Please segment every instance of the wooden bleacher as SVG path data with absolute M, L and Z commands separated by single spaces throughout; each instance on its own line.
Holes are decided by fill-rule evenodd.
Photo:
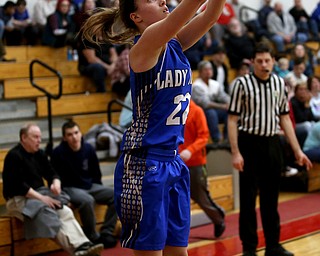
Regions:
M 3 96 L 4 100 L 21 99 L 34 99 L 38 108 L 37 113 L 37 117 L 46 117 L 47 113 L 47 100 L 41 92 L 33 87 L 29 80 L 29 67 L 32 60 L 37 59 L 45 63 L 60 72 L 63 78 L 62 82 L 63 94 L 59 100 L 52 100 L 52 109 L 53 115 L 65 116 L 70 115 L 87 114 L 82 119 L 82 123 L 86 123 L 85 119 L 88 118 L 88 122 L 93 123 L 90 114 L 106 112 L 108 101 L 112 99 L 116 96 L 108 92 L 100 95 L 95 92 L 95 88 L 91 79 L 80 75 L 77 68 L 77 61 L 67 61 L 67 47 L 59 48 L 55 48 L 44 46 L 8 46 L 6 58 L 16 58 L 18 62 L 8 63 L 0 63 L 0 79 L 3 85 Z M 58 91 L 58 79 L 54 74 L 37 63 L 33 65 L 34 75 L 34 80 L 36 84 L 46 89 L 55 95 Z M 109 82 L 111 81 L 107 81 L 107 89 Z
M 52 109 L 52 115 L 55 116 L 89 113 L 97 113 L 106 112 L 108 102 L 116 97 L 111 93 L 94 93 L 92 94 L 84 94 L 64 95 L 58 100 L 51 101 Z M 36 99 L 37 113 L 37 117 L 43 117 L 47 116 L 47 97 L 39 97 Z M 121 108 L 119 106 L 118 110 Z
M 8 79 L 4 81 L 4 98 L 7 99 L 30 98 L 34 98 L 38 97 L 43 96 L 43 93 L 31 86 L 29 79 L 25 78 L 19 79 Z M 68 76 L 63 78 L 63 94 L 69 94 L 82 93 L 86 91 L 95 92 L 95 88 L 90 79 L 88 78 L 76 75 L 77 76 Z M 49 77 L 47 78 L 37 78 L 34 80 L 36 84 L 47 90 L 49 92 L 53 94 L 57 94 L 57 87 L 58 79 L 54 77 Z
M 60 60 L 67 60 L 67 47 L 55 48 L 54 48 L 47 46 L 6 46 L 6 58 L 11 59 L 11 58 L 15 58 L 17 62 L 24 62 L 29 61 L 34 59 L 49 60 L 53 59 Z
M 312 169 L 308 171 L 308 181 L 307 190 L 308 192 L 312 192 L 315 191 L 320 190 L 320 163 L 313 163 L 313 167 Z

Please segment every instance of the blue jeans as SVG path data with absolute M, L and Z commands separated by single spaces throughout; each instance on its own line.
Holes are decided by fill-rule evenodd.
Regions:
M 221 140 L 222 136 L 219 129 L 219 123 L 223 123 L 224 124 L 223 133 L 223 139 L 227 139 L 228 138 L 227 129 L 227 116 L 228 118 L 227 110 L 221 109 L 217 109 L 209 108 L 211 109 L 206 109 L 204 110 L 209 130 L 210 134 L 211 137 L 213 142 L 217 142 Z
M 272 41 L 275 45 L 277 52 L 284 52 L 285 50 L 285 43 L 283 37 L 280 36 L 276 34 L 275 34 L 271 36 L 271 39 Z M 304 33 L 296 33 L 296 36 L 292 38 L 291 44 L 292 43 L 303 43 L 307 41 L 308 39 L 308 35 Z
M 92 63 L 85 67 L 81 72 L 81 74 L 89 77 L 93 80 L 98 92 L 105 92 L 106 90 L 105 86 L 106 82 L 107 71 L 106 70 L 101 64 L 97 63 Z
M 3 20 L 0 20 L 0 36 L 1 40 L 2 40 L 5 28 L 5 24 L 4 24 Z
M 303 152 L 307 155 L 310 160 L 310 161 L 320 163 L 320 147 L 315 147 L 317 148 L 310 149 Z

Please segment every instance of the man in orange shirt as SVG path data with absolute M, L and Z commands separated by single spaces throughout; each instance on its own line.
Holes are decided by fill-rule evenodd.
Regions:
M 209 136 L 209 132 L 205 115 L 201 107 L 197 106 L 191 99 L 189 112 L 185 127 L 184 140 L 184 144 L 179 146 L 180 157 L 181 157 L 189 168 L 190 172 L 190 185 L 191 197 L 201 208 L 211 220 L 214 225 L 214 234 L 216 238 L 220 237 L 223 233 L 225 229 L 225 225 L 224 216 L 225 216 L 224 209 L 217 205 L 212 199 L 207 188 L 206 150 L 206 146 Z

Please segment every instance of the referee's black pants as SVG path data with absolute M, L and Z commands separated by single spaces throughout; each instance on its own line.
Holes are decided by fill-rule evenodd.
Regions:
M 240 151 L 244 159 L 244 171 L 240 173 L 240 207 L 239 228 L 240 238 L 242 242 L 243 251 L 255 251 L 258 244 L 256 206 L 256 198 L 259 192 L 260 204 L 260 211 L 265 240 L 267 248 L 273 248 L 278 246 L 280 235 L 280 220 L 278 212 L 278 203 L 280 176 L 281 169 L 283 162 L 281 147 L 279 137 L 275 136 L 270 137 L 250 135 L 240 131 L 238 141 Z

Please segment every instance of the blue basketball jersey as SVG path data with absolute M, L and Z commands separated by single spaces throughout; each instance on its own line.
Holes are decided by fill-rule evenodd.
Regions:
M 133 124 L 128 128 L 123 137 L 122 150 L 126 151 L 134 149 L 156 147 L 156 148 L 171 149 L 175 150 L 180 143 L 183 143 L 184 126 L 189 110 L 189 103 L 191 96 L 191 91 L 192 75 L 189 62 L 183 52 L 180 44 L 176 39 L 172 39 L 168 43 L 166 48 L 159 58 L 158 63 L 151 69 L 147 71 L 139 73 L 135 73 L 130 69 L 131 92 L 133 105 Z M 136 42 L 140 37 L 136 37 Z

